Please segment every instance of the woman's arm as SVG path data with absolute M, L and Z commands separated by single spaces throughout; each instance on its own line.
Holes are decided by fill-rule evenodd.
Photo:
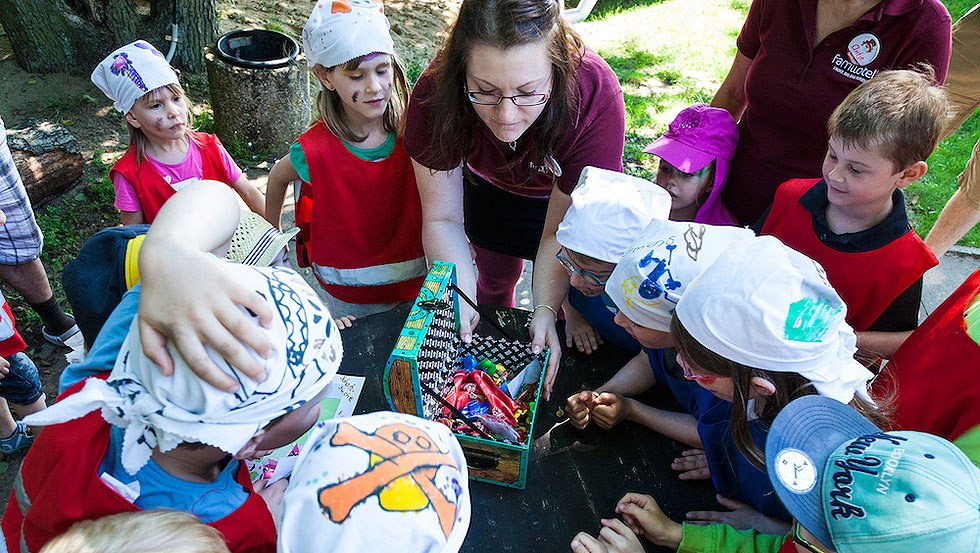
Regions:
M 729 73 L 711 101 L 711 106 L 727 110 L 735 120 L 739 120 L 746 107 L 745 84 L 747 73 L 752 63 L 752 59 L 737 51 Z
M 269 174 L 267 182 L 265 204 L 265 219 L 276 228 L 281 228 L 281 215 L 287 187 L 290 182 L 300 178 L 289 157 L 285 156 L 275 164 Z
M 270 325 L 273 313 L 267 302 L 251 288 L 243 286 L 227 272 L 226 265 L 207 253 L 225 248 L 236 228 L 241 211 L 234 193 L 227 185 L 216 181 L 203 181 L 193 184 L 174 195 L 162 208 L 146 236 L 139 257 L 142 292 L 139 307 L 139 323 L 143 352 L 166 373 L 173 373 L 173 362 L 166 348 L 167 341 L 171 341 L 192 370 L 214 386 L 232 391 L 237 387 L 236 383 L 213 364 L 204 348 L 205 343 L 234 366 L 252 378 L 264 379 L 263 369 L 247 350 L 246 345 L 265 357 L 273 355 L 273 346 L 240 307 L 245 307 L 257 315 L 263 325 Z
M 542 235 L 533 266 L 532 293 L 534 301 L 534 310 L 529 328 L 532 352 L 539 353 L 545 346 L 550 349 L 551 354 L 545 376 L 544 391 L 545 400 L 549 399 L 556 378 L 561 356 L 561 342 L 556 329 L 556 315 L 568 291 L 569 283 L 568 273 L 555 257 L 561 247 L 556 238 L 557 229 L 571 203 L 571 197 L 560 190 L 556 184 L 553 189 L 550 197 Z
M 461 167 L 448 171 L 433 171 L 413 160 L 413 164 L 422 208 L 422 241 L 426 256 L 430 264 L 436 260 L 456 263 L 457 283 L 460 289 L 471 298 L 476 298 L 476 278 L 472 258 L 463 225 L 463 187 Z M 472 334 L 479 320 L 479 315 L 465 302 L 460 302 L 460 338 L 467 343 L 472 339 Z

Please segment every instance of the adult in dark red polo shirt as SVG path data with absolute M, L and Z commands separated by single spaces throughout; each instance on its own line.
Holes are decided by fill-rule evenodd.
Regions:
M 939 83 L 945 80 L 951 49 L 951 17 L 939 0 L 838 0 L 838 6 L 830 0 L 754 0 L 736 43 L 738 49 L 732 69 L 711 103 L 729 110 L 739 122 L 740 139 L 723 194 L 723 201 L 741 224 L 752 224 L 768 207 L 779 184 L 791 178 L 819 177 L 828 139 L 826 126 L 830 113 L 851 90 L 883 69 L 906 68 L 921 61 L 932 65 Z
M 423 214 L 423 244 L 428 258 L 456 262 L 459 287 L 482 303 L 512 305 L 514 289 L 525 259 L 534 259 L 534 317 L 530 326 L 533 350 L 552 349 L 545 394 L 549 395 L 561 349 L 554 324 L 568 288 L 568 276 L 556 257 L 559 246 L 554 234 L 570 203 L 570 195 L 585 165 L 621 172 L 625 130 L 625 111 L 620 86 L 614 73 L 598 55 L 585 48 L 580 38 L 560 15 L 560 3 L 553 0 L 464 0 L 446 41 L 416 85 L 407 111 L 404 144 L 414 163 Z M 466 341 L 477 321 L 476 312 L 462 303 L 460 336 Z M 475 250 L 479 281 L 473 270 L 468 240 Z

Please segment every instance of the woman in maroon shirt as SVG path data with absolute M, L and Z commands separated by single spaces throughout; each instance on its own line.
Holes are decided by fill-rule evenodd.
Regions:
M 826 126 L 830 113 L 851 90 L 883 69 L 906 68 L 917 63 L 931 64 L 940 83 L 945 79 L 951 48 L 951 17 L 938 0 L 754 0 L 737 41 L 737 53 L 731 69 L 711 104 L 728 110 L 739 122 L 740 139 L 722 198 L 740 224 L 753 224 L 768 207 L 779 184 L 791 178 L 818 177 L 828 140 Z
M 533 350 L 551 347 L 552 355 L 545 387 L 549 396 L 561 350 L 554 323 L 567 291 L 568 276 L 555 257 L 559 247 L 554 234 L 570 203 L 570 194 L 586 164 L 621 172 L 625 129 L 622 93 L 614 72 L 593 52 L 585 48 L 578 34 L 562 19 L 558 0 L 464 0 L 457 18 L 439 52 L 414 89 L 406 118 L 405 145 L 414 163 L 423 211 L 423 242 L 428 259 L 456 262 L 460 289 L 484 303 L 513 304 L 513 289 L 525 259 L 534 259 L 534 315 L 530 329 Z M 461 337 L 468 341 L 478 319 L 476 312 L 461 304 Z M 475 249 L 479 283 L 473 271 L 469 244 Z

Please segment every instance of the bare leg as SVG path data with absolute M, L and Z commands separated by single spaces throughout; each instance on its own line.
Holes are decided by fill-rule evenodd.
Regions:
M 40 260 L 36 259 L 30 262 L 19 265 L 0 265 L 0 278 L 21 294 L 28 303 L 35 304 L 45 302 L 53 296 L 46 272 Z

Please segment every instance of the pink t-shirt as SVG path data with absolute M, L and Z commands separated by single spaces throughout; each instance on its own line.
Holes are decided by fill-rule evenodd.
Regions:
M 183 161 L 175 164 L 166 164 L 147 156 L 143 162 L 149 162 L 170 185 L 177 191 L 194 182 L 200 180 L 203 173 L 202 159 L 199 147 L 193 140 L 189 140 L 188 152 Z M 114 172 L 113 177 L 113 184 L 115 191 L 115 199 L 114 206 L 121 211 L 136 212 L 142 209 L 139 200 L 131 183 L 120 172 Z M 229 183 L 234 183 L 241 176 L 242 172 L 223 146 L 219 145 L 220 154 Z

